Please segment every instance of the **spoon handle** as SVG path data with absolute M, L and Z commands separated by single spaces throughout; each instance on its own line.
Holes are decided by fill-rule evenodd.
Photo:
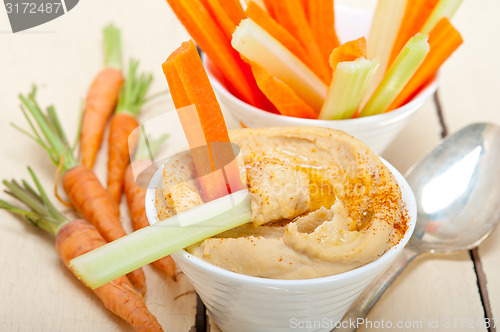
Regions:
M 396 257 L 393 263 L 385 270 L 364 290 L 356 301 L 348 310 L 344 317 L 341 325 L 335 329 L 335 332 L 340 332 L 355 331 L 364 323 L 364 319 L 375 304 L 388 287 L 403 270 L 417 255 L 417 253 L 411 249 L 405 248 L 400 255 Z

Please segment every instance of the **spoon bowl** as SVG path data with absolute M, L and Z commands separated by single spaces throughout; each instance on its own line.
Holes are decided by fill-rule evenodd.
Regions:
M 417 204 L 417 222 L 413 236 L 401 254 L 390 267 L 365 290 L 344 316 L 344 320 L 355 321 L 359 318 L 364 318 L 383 293 L 402 270 L 417 256 L 423 253 L 447 253 L 475 248 L 492 232 L 500 221 L 500 178 L 497 174 L 500 161 L 500 126 L 488 123 L 476 123 L 468 126 L 450 136 L 406 173 L 407 180 L 414 192 Z M 355 331 L 354 326 L 337 331 Z
M 419 251 L 426 251 L 437 252 L 471 249 L 478 245 L 491 231 L 496 225 L 500 219 L 500 176 L 494 176 L 498 171 L 498 166 L 500 162 L 500 127 L 490 124 L 479 123 L 468 126 L 448 138 L 407 173 L 406 177 L 415 194 L 418 208 L 418 219 L 415 232 L 408 246 Z

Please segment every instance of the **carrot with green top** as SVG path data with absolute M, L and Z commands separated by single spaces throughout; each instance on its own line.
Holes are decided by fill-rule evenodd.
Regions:
M 152 80 L 151 74 L 145 74 L 137 75 L 138 62 L 133 60 L 130 63 L 128 74 L 121 92 L 116 110 L 110 124 L 108 146 L 108 166 L 107 189 L 116 203 L 119 204 L 121 200 L 124 178 L 126 169 L 130 162 L 130 154 L 135 150 L 136 140 L 131 134 L 139 125 L 136 118 L 140 109 L 146 100 L 145 96 Z
M 218 160 L 225 159 L 232 154 L 234 160 L 234 153 L 229 144 L 227 149 L 216 154 L 212 153 L 213 146 L 218 143 L 230 143 L 227 127 L 217 100 L 193 41 L 191 40 L 182 44 L 178 49 L 173 52 L 163 64 L 163 70 L 168 83 L 174 104 L 177 109 L 182 126 L 193 155 L 193 160 L 204 198 L 207 202 L 223 196 L 228 193 L 225 180 L 217 170 Z M 234 162 L 225 168 L 227 176 L 227 184 L 231 187 L 231 191 L 236 191 L 244 188 L 240 179 L 238 165 Z M 198 148 L 207 146 L 210 159 L 208 163 L 202 149 Z M 185 107 L 195 105 L 194 113 Z M 201 125 L 201 131 L 195 130 Z
M 103 30 L 104 38 L 104 45 L 105 53 L 104 69 L 100 71 L 93 81 L 88 91 L 85 102 L 80 139 L 80 153 L 82 164 L 87 167 L 92 168 L 95 162 L 97 154 L 102 142 L 107 122 L 115 109 L 122 84 L 124 80 L 121 70 L 121 38 L 119 29 L 113 25 L 109 25 Z
M 118 206 L 109 193 L 102 185 L 92 169 L 78 163 L 74 156 L 53 106 L 48 107 L 46 113 L 43 112 L 36 99 L 36 88 L 34 87 L 31 93 L 26 96 L 20 94 L 21 107 L 34 134 L 26 133 L 45 149 L 53 163 L 59 166 L 58 173 L 62 174 L 62 185 L 71 203 L 83 218 L 93 225 L 107 242 L 113 241 L 127 234 L 120 221 Z M 128 278 L 141 295 L 146 291 L 145 275 L 141 268 L 128 274 Z
M 418 93 L 422 87 L 432 79 L 437 73 L 440 67 L 455 51 L 463 42 L 461 35 L 453 26 L 447 18 L 442 18 L 430 32 L 428 41 L 430 49 L 429 53 L 410 80 L 387 109 L 386 112 L 397 108 L 404 104 Z
M 73 272 L 69 267 L 69 260 L 84 254 L 104 245 L 106 242 L 94 226 L 82 219 L 68 220 L 54 207 L 33 171 L 28 169 L 36 186 L 36 189 L 25 181 L 20 184 L 14 180 L 10 181 L 3 180 L 7 193 L 26 206 L 27 208 L 19 207 L 0 199 L 0 207 L 20 217 L 27 222 L 55 236 L 56 247 L 58 255 L 66 267 Z M 143 299 L 133 288 L 127 277 L 122 276 L 92 290 L 107 309 L 127 322 L 137 331 L 163 331 L 156 318 L 148 309 Z
M 134 157 L 134 161 L 128 166 L 125 175 L 124 190 L 131 219 L 134 230 L 140 229 L 150 225 L 145 212 L 145 200 L 147 189 L 147 185 L 149 184 L 150 176 L 140 179 L 141 183 L 139 184 L 138 176 L 141 176 L 152 164 L 144 150 L 146 144 L 141 144 L 145 140 L 140 140 Z M 176 276 L 175 272 L 176 266 L 170 255 L 153 262 L 152 265 L 167 274 L 171 279 L 176 280 Z M 154 155 L 156 149 L 166 137 L 163 137 L 151 142 L 151 153 Z

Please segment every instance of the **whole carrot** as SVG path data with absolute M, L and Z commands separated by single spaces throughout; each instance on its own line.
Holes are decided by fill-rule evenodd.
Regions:
M 20 216 L 28 222 L 42 229 L 56 237 L 56 247 L 58 255 L 69 270 L 69 260 L 99 247 L 107 243 L 96 229 L 96 228 L 84 220 L 80 219 L 69 221 L 52 204 L 33 171 L 29 169 L 33 180 L 36 186 L 36 190 L 25 181 L 21 185 L 15 181 L 3 181 L 8 193 L 16 199 L 26 205 L 29 209 L 20 208 L 0 199 L 0 207 Z M 92 290 L 105 306 L 109 310 L 126 321 L 138 331 L 163 331 L 156 318 L 148 309 L 143 299 L 133 288 L 127 277 L 123 276 Z
M 62 176 L 62 185 L 71 203 L 84 219 L 91 223 L 99 232 L 106 241 L 110 242 L 119 238 L 126 234 L 119 217 L 119 210 L 118 206 L 90 168 L 79 164 L 73 156 L 66 137 L 57 117 L 54 107 L 48 107 L 45 115 L 35 99 L 36 87 L 33 90 L 28 96 L 20 95 L 23 112 L 30 123 L 37 142 L 46 149 L 53 162 L 58 165 Z M 143 295 L 146 289 L 145 276 L 142 269 L 138 269 L 127 275 L 134 286 Z M 36 122 L 38 129 L 34 126 Z
M 131 136 L 134 130 L 139 126 L 136 118 L 140 109 L 146 100 L 144 99 L 152 79 L 152 75 L 143 73 L 139 76 L 136 75 L 138 62 L 132 60 L 129 67 L 129 71 L 120 95 L 116 110 L 110 125 L 108 144 L 108 166 L 107 189 L 116 203 L 119 204 L 122 196 L 123 182 L 126 169 L 130 162 L 130 152 L 135 151 L 135 137 Z
M 128 167 L 125 174 L 124 186 L 124 190 L 133 227 L 136 230 L 143 228 L 150 225 L 147 219 L 145 211 L 145 200 L 147 189 L 147 185 L 149 182 L 146 178 L 140 186 L 137 182 L 135 174 L 140 174 L 152 164 L 147 158 L 147 157 L 143 151 L 144 144 L 140 144 L 144 140 L 141 140 L 134 157 L 135 159 Z M 170 256 L 167 256 L 151 263 L 156 267 L 167 274 L 171 278 L 176 281 L 175 267 L 176 269 L 175 263 Z M 164 138 L 160 138 L 153 143 L 160 144 Z
M 107 121 L 114 111 L 123 82 L 123 76 L 121 70 L 121 41 L 120 32 L 114 25 L 109 25 L 103 30 L 105 55 L 104 67 L 97 75 L 93 81 L 88 91 L 85 102 L 80 139 L 80 152 L 82 164 L 87 167 L 92 168 L 94 164 L 97 153 L 101 145 Z

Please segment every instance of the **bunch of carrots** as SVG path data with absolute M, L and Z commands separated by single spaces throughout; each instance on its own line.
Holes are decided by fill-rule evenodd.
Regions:
M 105 55 L 104 68 L 95 77 L 87 93 L 79 140 L 81 161 L 74 156 L 75 146 L 70 145 L 53 106 L 42 109 L 36 98 L 36 87 L 27 95 L 20 94 L 21 108 L 29 124 L 31 132 L 18 128 L 44 148 L 57 168 L 55 196 L 62 201 L 57 192 L 58 180 L 61 176 L 62 186 L 72 206 L 83 219 L 69 221 L 53 206 L 34 173 L 30 168 L 31 176 L 36 186 L 36 190 L 23 180 L 21 185 L 15 181 L 4 181 L 6 192 L 26 206 L 20 207 L 0 200 L 0 207 L 8 210 L 56 237 L 56 246 L 59 256 L 67 267 L 70 260 L 107 243 L 127 235 L 120 219 L 119 206 L 123 192 L 126 196 L 133 227 L 139 229 L 148 225 L 144 207 L 146 187 L 137 185 L 130 163 L 131 154 L 141 142 L 137 131 L 138 123 L 136 118 L 144 103 L 152 78 L 150 74 L 138 74 L 138 61 L 131 61 L 125 76 L 122 71 L 120 31 L 112 24 L 103 30 Z M 136 330 L 161 331 L 161 327 L 156 318 L 149 312 L 143 299 L 146 289 L 144 270 L 140 268 L 93 290 L 105 307 L 132 325 Z M 107 188 L 103 186 L 92 169 L 110 118 L 108 150 L 108 173 Z M 175 263 L 168 255 L 153 264 L 175 280 Z M 144 153 L 138 151 L 135 155 L 135 164 L 139 163 Z M 156 142 L 161 143 L 163 137 Z
M 340 41 L 335 30 L 335 8 L 333 0 L 246 0 L 247 5 L 244 10 L 239 0 L 166 0 L 195 41 L 218 70 L 215 74 L 234 96 L 256 107 L 287 116 L 317 119 L 345 119 L 379 114 L 391 111 L 407 103 L 430 82 L 434 79 L 440 67 L 463 42 L 460 34 L 449 22 L 463 0 L 379 0 L 368 36 L 351 41 Z

